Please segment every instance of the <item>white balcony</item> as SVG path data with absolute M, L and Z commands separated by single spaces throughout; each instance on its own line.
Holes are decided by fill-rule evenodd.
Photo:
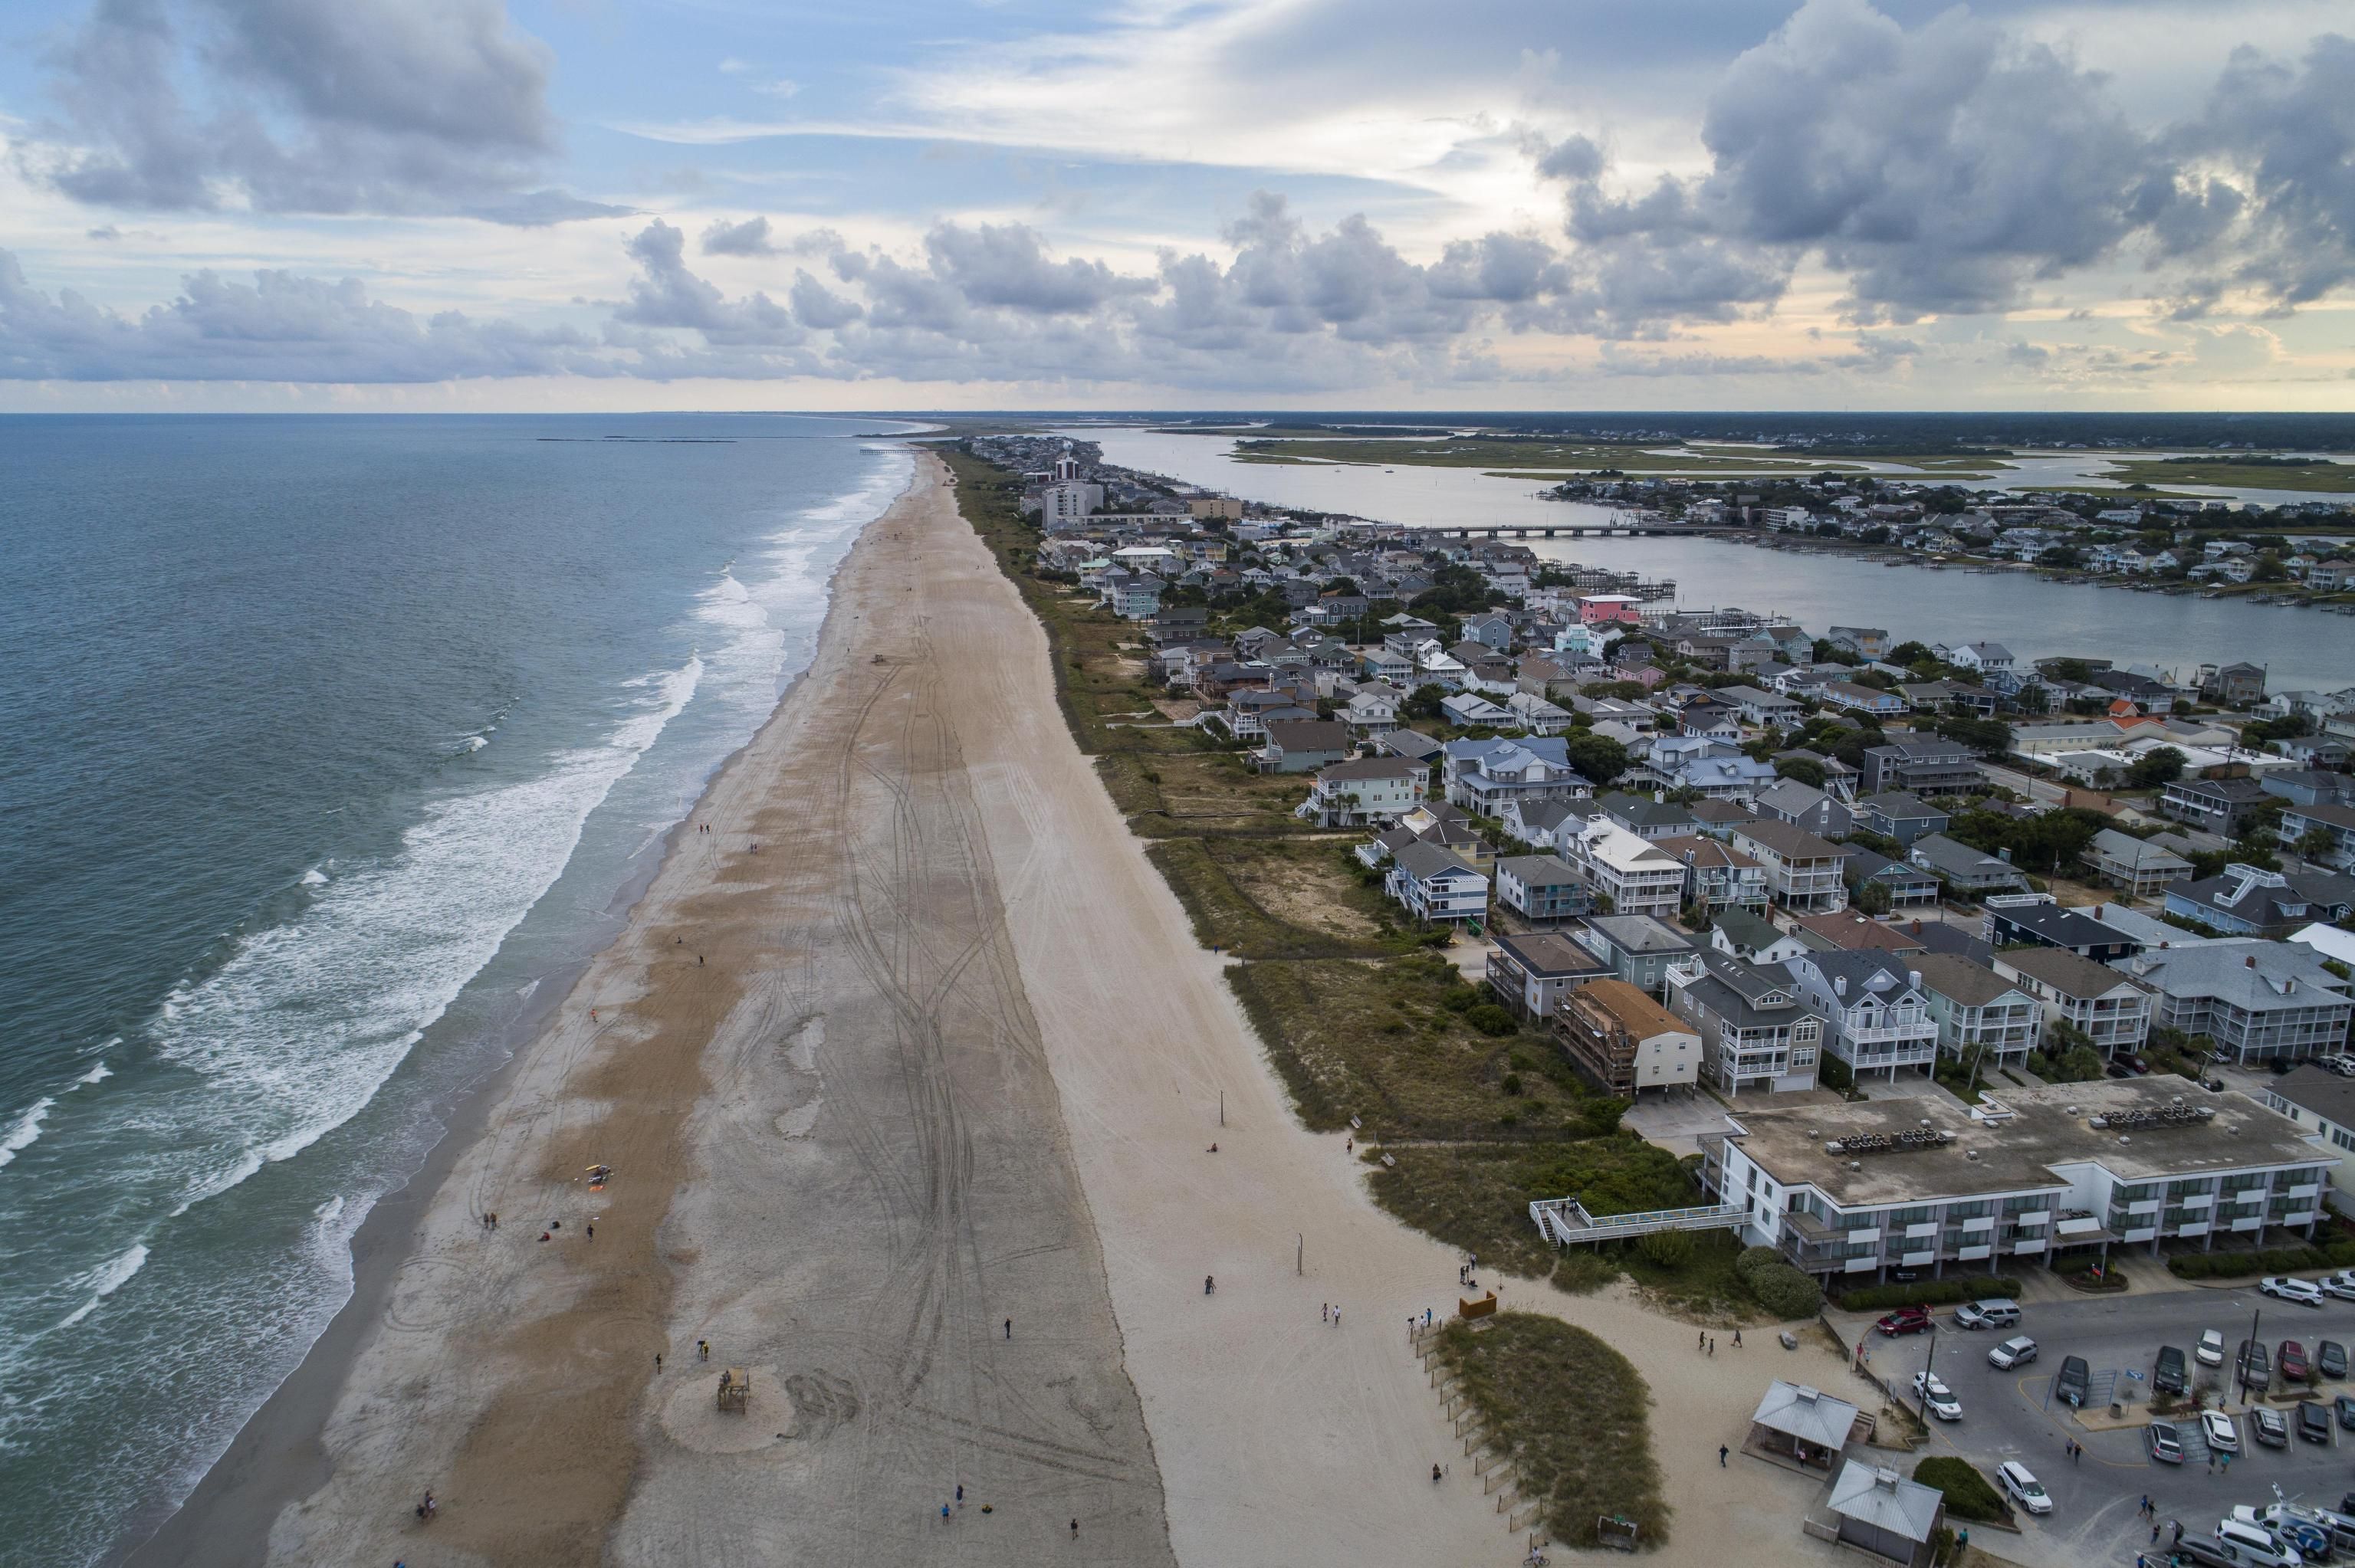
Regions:
M 1991 1231 L 1995 1224 L 1995 1218 L 1992 1214 L 1965 1218 L 1961 1223 L 1961 1229 L 1966 1233 Z
M 1908 1240 L 1935 1235 L 1940 1228 L 1937 1221 L 1906 1225 L 1904 1234 Z
M 2048 1245 L 2045 1240 L 2039 1238 L 2031 1240 L 2022 1240 L 2016 1242 L 2012 1249 L 2015 1255 L 2030 1255 L 2043 1253 Z
M 2127 1229 L 2122 1233 L 2122 1240 L 2128 1244 L 2151 1241 L 2157 1235 L 2157 1228 L 2152 1225 Z
M 1843 1266 L 1843 1271 L 1851 1273 L 1869 1271 L 1878 1266 L 1878 1260 L 1870 1256 L 1849 1258 Z
M 2234 1219 L 2230 1223 L 2230 1229 L 2235 1233 L 2254 1231 L 2260 1228 L 2264 1223 L 2263 1215 L 2252 1215 Z
M 1902 1265 L 1908 1266 L 1933 1265 L 1935 1259 L 1935 1248 L 1903 1254 L 1900 1260 Z
M 1961 1261 L 1975 1261 L 1987 1259 L 1992 1255 L 1993 1249 L 1990 1244 L 1976 1244 L 1963 1246 L 1957 1249 L 1957 1258 Z
M 2186 1195 L 2175 1201 L 2179 1206 L 2187 1209 L 2199 1209 L 2210 1207 L 2214 1203 L 2214 1194 L 2211 1192 L 2200 1192 Z

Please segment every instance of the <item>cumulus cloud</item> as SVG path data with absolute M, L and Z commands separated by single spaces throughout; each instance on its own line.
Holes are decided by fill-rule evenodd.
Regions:
M 249 285 L 205 270 L 185 278 L 179 296 L 134 318 L 100 308 L 69 288 L 52 296 L 29 285 L 14 254 L 0 249 L 0 375 L 14 379 L 120 380 L 124 379 L 384 383 L 553 374 L 603 375 L 610 371 L 591 340 L 569 329 L 539 330 L 448 312 L 423 317 L 371 299 L 357 280 L 332 281 L 273 270 L 259 271 Z
M 2171 140 L 2190 156 L 2217 159 L 2240 175 L 2246 195 L 2220 181 L 2210 181 L 2219 217 L 2183 242 L 2186 249 L 2209 247 L 2240 217 L 2247 229 L 2235 273 L 2283 306 L 2310 302 L 2355 281 L 2355 39 L 2328 34 L 2311 41 L 2304 59 L 2295 69 L 2244 48 L 2232 55 L 2201 117 L 2178 129 Z
M 239 205 L 281 213 L 464 213 L 503 223 L 541 224 L 616 211 L 534 185 L 534 174 L 556 150 L 555 124 L 546 103 L 549 55 L 542 45 L 514 28 L 498 0 L 98 0 L 79 25 L 47 52 L 48 87 L 60 114 L 15 148 L 25 170 L 81 202 L 130 208 L 208 210 Z
M 723 219 L 712 222 L 700 235 L 700 248 L 705 253 L 751 257 L 771 256 L 778 253 L 772 238 L 770 223 L 766 216 L 756 216 L 741 222 L 730 223 Z
M 2192 319 L 2217 305 L 2226 273 L 2289 308 L 2355 282 L 2355 44 L 2335 35 L 2316 39 L 2296 68 L 2241 49 L 2232 58 L 2201 115 L 2154 135 L 2134 127 L 2112 100 L 2104 76 L 1957 6 L 1909 31 L 1864 0 L 1808 0 L 1771 37 L 1737 58 L 1708 95 L 1700 131 L 1709 167 L 1629 192 L 1611 185 L 1608 156 L 1582 134 L 1530 149 L 1539 177 L 1563 185 L 1572 287 L 1550 315 L 1558 328 L 1624 335 L 1773 307 L 1799 265 L 1812 260 L 1847 281 L 1846 313 L 1861 323 L 2006 311 L 2023 302 L 2035 284 L 2135 257 L 2179 275 L 2167 291 L 2178 319 Z
M 614 321 L 626 326 L 692 329 L 711 345 L 733 349 L 792 347 L 803 342 L 805 334 L 788 311 L 760 291 L 737 301 L 727 300 L 717 287 L 690 271 L 684 263 L 685 237 L 681 230 L 655 219 L 627 242 L 627 254 L 640 265 L 640 275 L 631 282 L 628 297 L 613 313 Z

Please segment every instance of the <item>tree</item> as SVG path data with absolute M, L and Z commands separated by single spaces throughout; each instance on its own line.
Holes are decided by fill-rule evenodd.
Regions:
M 2277 583 L 2286 580 L 2288 574 L 2286 567 L 2277 555 L 2268 551 L 2258 556 L 2252 569 L 2251 581 L 2264 583 Z
M 2083 565 L 2083 557 L 2081 552 L 2073 546 L 2064 545 L 2057 545 L 2044 549 L 2039 557 L 2041 564 L 2059 567 L 2075 567 Z
M 1585 734 L 1566 737 L 1566 753 L 1572 767 L 1598 787 L 1608 786 L 1627 769 L 1629 760 L 1625 748 L 1620 742 L 1609 737 Z
M 2105 1073 L 2105 1064 L 2099 1053 L 2090 1045 L 2076 1047 L 2061 1058 L 2056 1068 L 2056 1075 L 2061 1083 L 2087 1082 L 2101 1078 Z
M 1983 756 L 2000 756 L 2011 749 L 2012 738 L 2010 726 L 1998 719 L 1975 717 L 1958 715 L 1941 718 L 1935 727 L 1940 736 L 1967 746 Z
M 1782 778 L 1797 781 L 1822 789 L 1828 776 L 1822 763 L 1809 758 L 1791 758 L 1777 763 L 1777 770 Z
M 1911 667 L 1925 663 L 1936 663 L 1935 656 L 1928 647 L 1916 641 L 1909 640 L 1899 644 L 1890 651 L 1888 657 L 1890 662 Z
M 1435 721 L 1442 716 L 1441 705 L 1446 694 L 1444 688 L 1434 683 L 1417 686 L 1405 699 L 1401 707 L 1401 716 L 1416 720 Z
M 2183 752 L 2172 747 L 2159 747 L 2151 749 L 2135 761 L 2126 774 L 2129 787 L 2147 789 L 2158 788 L 2181 778 L 2187 760 Z
M 1870 916 L 1878 916 L 1887 914 L 1891 907 L 1891 895 L 1889 885 L 1876 878 L 1865 880 L 1857 887 L 1852 905 L 1860 913 Z
M 2318 827 L 2308 831 L 2298 839 L 2294 846 L 2297 854 L 2307 861 L 2325 861 L 2333 853 L 2337 847 L 2336 835 L 2327 828 Z

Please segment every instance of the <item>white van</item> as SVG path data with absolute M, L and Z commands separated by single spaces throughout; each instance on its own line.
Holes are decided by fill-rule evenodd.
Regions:
M 2303 1558 L 2296 1550 L 2280 1542 L 2268 1529 L 2257 1524 L 2228 1518 L 2219 1521 L 2214 1532 L 2216 1540 L 2244 1562 L 2264 1568 L 2303 1568 Z

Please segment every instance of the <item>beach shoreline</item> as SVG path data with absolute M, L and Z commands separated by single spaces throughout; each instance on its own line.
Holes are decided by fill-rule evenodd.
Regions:
M 101 1568 L 255 1563 L 266 1555 L 270 1525 L 282 1509 L 322 1485 L 331 1468 L 322 1441 L 325 1425 L 365 1338 L 379 1319 L 398 1271 L 417 1249 L 419 1221 L 461 1157 L 482 1137 L 492 1110 L 567 999 L 603 948 L 567 960 L 536 980 L 527 1003 L 502 1025 L 493 1047 L 497 1060 L 430 1107 L 442 1129 L 409 1179 L 378 1196 L 351 1238 L 352 1291 L 292 1371 L 246 1420 L 178 1503 L 141 1510 L 97 1561 Z M 650 888 L 690 834 L 696 815 L 732 767 L 759 741 L 759 729 L 715 766 L 688 811 L 662 834 L 656 853 L 638 854 L 604 911 L 623 933 Z M 813 657 L 785 681 L 760 730 L 775 722 L 816 665 L 816 652 L 834 633 L 841 601 L 833 589 L 851 560 L 847 551 L 828 572 L 826 610 L 812 641 Z M 861 537 L 890 511 L 889 501 L 861 526 Z

